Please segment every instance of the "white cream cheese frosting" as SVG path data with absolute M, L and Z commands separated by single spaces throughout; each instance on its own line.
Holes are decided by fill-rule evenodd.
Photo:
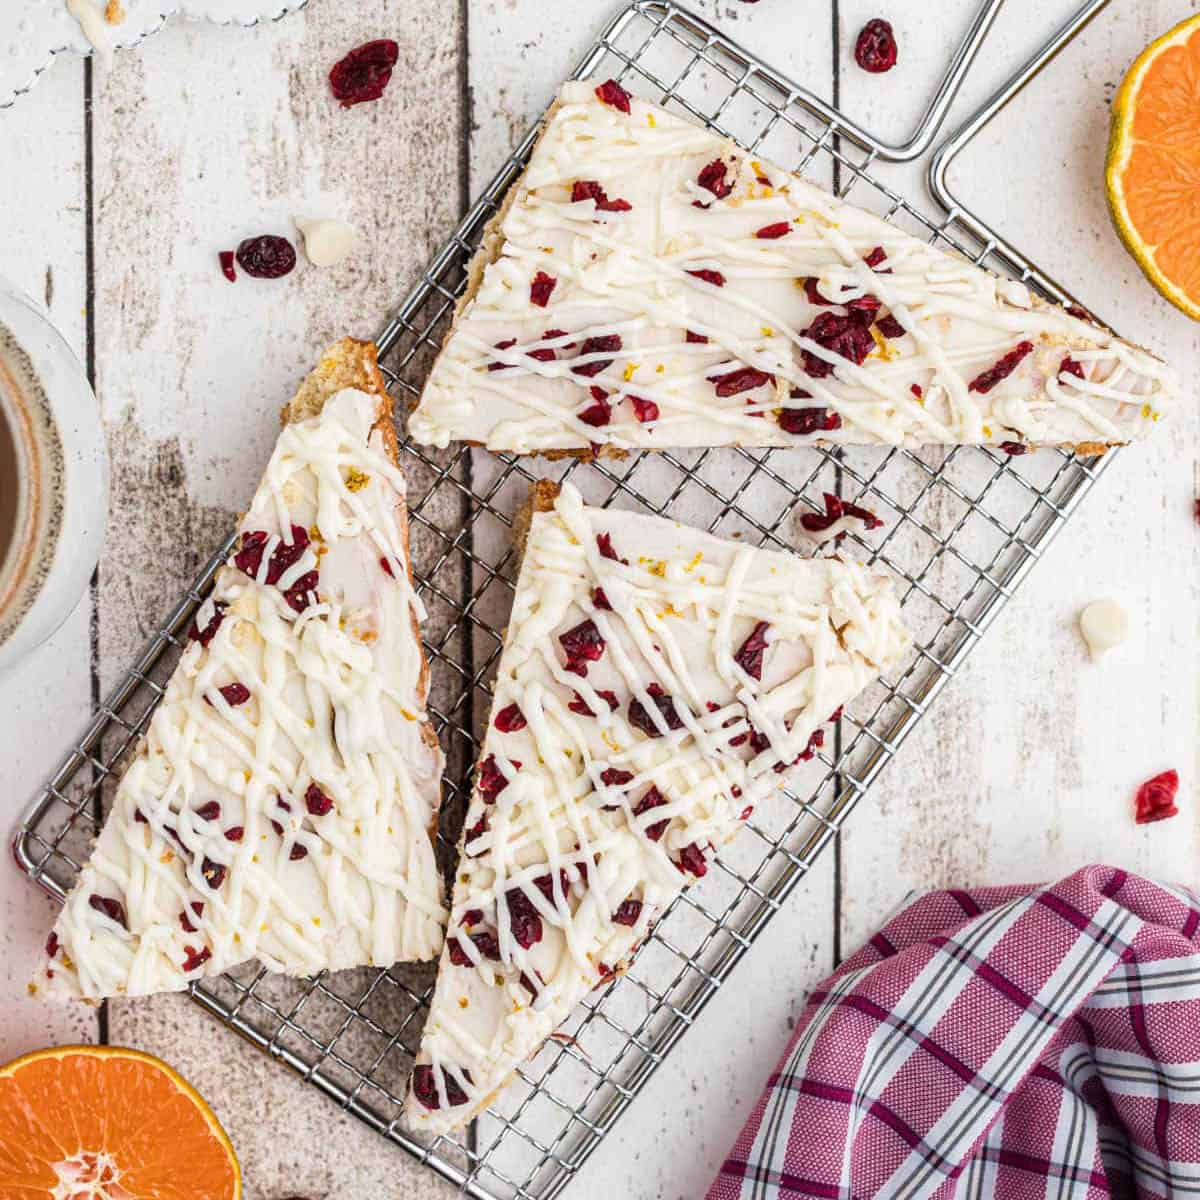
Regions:
M 469 293 L 408 425 L 415 441 L 444 447 L 456 439 L 520 453 L 718 445 L 921 444 L 1063 445 L 1092 450 L 1142 437 L 1162 415 L 1178 385 L 1162 362 L 1090 322 L 1034 298 L 1028 288 L 946 253 L 670 112 L 592 81 L 567 84 L 501 217 L 471 270 L 477 286 Z
M 433 957 L 441 947 L 446 916 L 431 837 L 439 805 L 442 757 L 426 721 L 427 671 L 416 632 L 422 610 L 407 574 L 405 478 L 389 457 L 379 428 L 379 398 L 348 388 L 327 399 L 318 415 L 285 426 L 240 531 L 241 536 L 189 630 L 186 648 L 114 797 L 112 810 L 51 935 L 35 986 L 50 995 L 92 998 L 171 991 L 255 957 L 272 970 L 293 974 Z
M 591 989 L 622 969 L 671 899 L 705 872 L 715 848 L 734 836 L 756 806 L 773 795 L 797 759 L 812 756 L 832 715 L 904 654 L 910 644 L 890 582 L 858 565 L 749 548 L 663 519 L 587 507 L 567 484 L 552 509 L 533 518 L 495 687 L 495 695 L 464 833 L 447 941 L 406 1107 L 411 1126 L 443 1133 L 474 1117 Z

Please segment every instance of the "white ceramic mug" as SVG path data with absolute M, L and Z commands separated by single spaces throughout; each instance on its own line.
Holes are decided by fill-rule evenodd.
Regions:
M 107 516 L 108 476 L 104 437 L 98 405 L 80 363 L 42 310 L 18 289 L 0 279 L 0 675 L 61 626 L 85 591 L 98 557 Z

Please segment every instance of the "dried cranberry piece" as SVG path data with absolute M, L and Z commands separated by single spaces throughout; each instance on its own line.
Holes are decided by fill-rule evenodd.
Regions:
M 817 432 L 833 431 L 842 427 L 842 420 L 839 414 L 824 407 L 809 407 L 801 409 L 782 409 L 778 418 L 780 427 L 786 432 L 796 435 L 805 435 Z
M 753 812 L 753 805 L 747 805 L 739 814 L 739 821 L 747 821 Z
M 639 423 L 650 423 L 658 420 L 660 416 L 660 410 L 656 403 L 648 399 L 631 395 L 629 398 L 636 417 Z
M 239 825 L 228 828 L 224 833 L 224 838 L 228 841 L 236 843 L 242 841 L 244 836 L 244 827 Z
M 685 342 L 689 344 L 708 344 L 710 339 L 707 336 L 688 330 L 685 333 Z
M 617 109 L 627 115 L 631 112 L 630 104 L 631 94 L 613 79 L 609 79 L 595 88 L 595 94 L 601 102 Z
M 883 73 L 893 68 L 897 61 L 897 46 L 892 25 L 887 21 L 879 18 L 868 21 L 857 37 L 854 54 L 856 63 L 864 70 L 873 73 Z
M 215 820 L 220 817 L 221 809 L 220 803 L 214 800 L 206 803 L 198 807 L 195 811 L 196 816 L 201 819 L 207 821 Z
M 479 951 L 482 957 L 492 961 L 500 961 L 501 957 L 498 939 L 494 933 L 484 930 L 471 935 L 471 941 Z
M 605 786 L 614 787 L 623 786 L 634 779 L 634 773 L 610 766 L 601 773 L 601 780 Z
M 59 947 L 59 941 L 56 933 L 52 930 L 45 943 L 45 953 L 48 958 L 54 958 L 57 954 Z
M 875 345 L 867 327 L 853 316 L 841 316 L 831 313 L 821 313 L 803 335 L 824 348 L 856 364 L 861 364 Z M 816 356 L 807 350 L 801 350 L 805 371 L 814 378 L 825 378 L 833 372 L 834 364 Z
M 202 860 L 201 869 L 201 874 L 209 888 L 215 891 L 220 888 L 226 877 L 228 869 L 225 865 L 214 862 L 206 857 Z
M 462 925 L 467 926 L 477 925 L 482 922 L 484 914 L 482 909 L 474 908 L 465 911 L 462 915 Z
M 657 787 L 652 785 L 633 809 L 633 816 L 637 816 L 668 803 L 667 799 L 658 791 Z M 644 832 L 649 839 L 656 842 L 661 839 L 669 823 L 670 817 L 650 824 L 645 827 Z
M 1020 442 L 1006 441 L 999 444 L 999 449 L 1009 456 L 1020 456 L 1026 454 L 1029 449 L 1028 445 Z
M 683 722 L 676 709 L 672 697 L 666 694 L 656 682 L 647 689 L 655 706 L 658 710 L 669 730 L 674 731 L 683 727 Z M 636 695 L 629 703 L 629 722 L 650 737 L 662 736 L 660 729 Z
M 412 1084 L 414 1096 L 428 1110 L 438 1110 L 441 1104 L 433 1065 L 419 1064 L 413 1069 Z M 452 1107 L 458 1107 L 468 1102 L 468 1097 L 456 1080 L 449 1072 L 442 1072 L 447 1103 Z M 459 1073 L 468 1084 L 473 1082 L 469 1071 L 460 1068 Z
M 870 269 L 875 270 L 887 257 L 885 250 L 882 246 L 875 246 L 868 254 L 863 257 L 863 261 Z M 882 273 L 891 274 L 890 270 Z
M 887 339 L 897 339 L 906 335 L 907 331 L 901 322 L 891 313 L 877 320 L 876 327 L 882 336 Z
M 598 714 L 592 710 L 578 692 L 574 692 L 573 699 L 568 705 L 569 711 L 583 716 L 596 717 Z M 614 712 L 619 706 L 619 701 L 615 693 L 610 690 L 598 690 L 597 694 L 609 707 Z
M 182 910 L 179 915 L 179 918 L 182 929 L 186 932 L 196 932 L 196 927 L 192 925 L 191 921 L 186 910 Z M 197 918 L 202 916 L 205 903 L 197 901 L 191 903 L 190 907 Z
M 275 585 L 287 570 L 291 568 L 302 557 L 310 542 L 308 531 L 300 525 L 292 524 L 290 528 L 291 540 L 290 544 L 280 541 L 269 559 L 266 580 L 267 585 Z
M 726 282 L 725 276 L 718 270 L 706 268 L 685 271 L 687 274 L 716 287 L 723 287 Z
M 1076 318 L 1086 322 L 1102 326 L 1101 322 L 1088 309 L 1076 304 L 1067 305 L 1065 311 Z
M 515 702 L 505 707 L 496 714 L 493 724 L 500 733 L 510 733 L 519 731 L 527 726 L 527 721 L 520 709 L 519 705 Z
M 128 928 L 126 915 L 123 905 L 117 900 L 95 894 L 90 894 L 88 902 L 91 908 L 102 913 L 114 922 L 124 928 Z
M 703 852 L 698 844 L 692 843 L 680 849 L 677 865 L 682 872 L 689 873 L 698 878 L 703 877 L 707 872 L 707 862 Z
M 476 824 L 466 831 L 464 835 L 464 846 L 468 844 L 488 831 L 489 825 L 486 809 L 480 817 Z
M 622 349 L 622 340 L 620 335 L 613 334 L 586 338 L 579 351 L 581 356 L 599 353 L 612 353 Z M 612 359 L 602 359 L 574 366 L 572 370 L 575 374 L 587 377 L 592 377 L 606 370 L 612 364 Z
M 387 574 L 389 578 L 395 579 L 395 575 L 390 561 L 387 556 L 381 556 L 379 560 L 380 565 L 385 574 Z
M 532 281 L 530 288 L 530 298 L 533 305 L 544 308 L 547 306 L 549 299 L 557 284 L 557 279 L 543 271 L 539 270 Z M 551 358 L 554 352 L 551 350 Z
M 389 39 L 376 39 L 353 49 L 330 69 L 329 78 L 332 93 L 344 109 L 356 104 L 379 99 L 391 78 L 392 72 L 398 58 L 399 47 L 396 41 Z
M 759 621 L 735 655 L 735 661 L 751 678 L 761 681 L 764 656 L 768 645 L 767 632 L 771 627 L 767 621 Z
M 874 295 L 869 293 L 844 302 L 848 313 L 861 323 L 869 326 L 875 315 L 881 307 L 881 301 Z
M 147 819 L 140 809 L 135 809 L 134 816 L 135 823 L 148 823 Z
M 293 270 L 297 262 L 296 252 L 290 241 L 282 236 L 272 235 L 262 235 L 257 237 L 243 240 L 239 245 L 236 252 L 237 261 L 246 273 L 256 278 L 277 278 L 285 276 Z
M 1178 772 L 1172 769 L 1155 776 L 1143 783 L 1138 789 L 1135 799 L 1135 819 L 1138 824 L 1150 823 L 1175 816 L 1179 811 L 1175 801 L 1179 785 Z
M 264 531 L 246 531 L 242 536 L 239 550 L 233 560 L 235 567 L 252 578 L 257 576 L 265 547 L 269 535 Z
M 248 688 L 240 682 L 236 682 L 217 689 L 230 707 L 237 707 L 247 702 L 251 694 Z
M 305 573 L 297 580 L 293 586 L 284 593 L 284 598 L 288 605 L 298 614 L 303 613 L 313 601 L 313 597 L 319 582 L 319 574 L 316 570 Z
M 484 760 L 479 769 L 478 788 L 486 804 L 494 803 L 495 799 L 508 785 L 510 781 L 498 765 L 494 753 Z M 514 771 L 520 769 L 521 763 L 516 760 L 508 760 Z
M 613 611 L 611 604 L 602 588 L 598 587 L 592 590 L 591 598 L 594 605 L 597 609 L 608 611 Z
M 764 226 L 756 231 L 755 238 L 765 240 L 775 240 L 785 236 L 792 230 L 789 221 L 781 221 Z
M 1058 375 L 1070 375 L 1082 380 L 1085 378 L 1082 364 L 1075 360 L 1069 355 L 1063 358 L 1059 368 Z
M 289 861 L 298 861 L 304 859 L 308 853 L 308 849 L 302 843 L 294 842 L 289 852 Z
M 198 641 L 202 646 L 207 647 L 215 636 L 224 620 L 225 612 L 228 606 L 226 602 L 218 600 L 213 603 L 213 615 L 202 630 L 194 619 L 189 627 L 187 636 L 191 640 Z
M 806 297 L 811 304 L 822 307 L 829 307 L 836 302 L 826 299 L 820 292 L 818 286 L 818 280 L 813 277 L 808 277 L 803 280 Z
M 590 390 L 594 403 L 578 414 L 580 420 L 587 425 L 594 427 L 601 427 L 611 423 L 611 408 L 606 393 L 600 387 L 592 386 Z
M 620 558 L 613 545 L 611 533 L 606 531 L 596 534 L 596 544 L 602 558 L 613 561 L 618 561 L 625 565 L 629 565 L 627 560 Z
M 210 959 L 212 953 L 210 948 L 204 947 L 198 951 L 190 947 L 185 947 L 186 957 L 182 965 L 182 969 L 186 974 L 197 969 Z
M 725 398 L 755 389 L 773 381 L 772 374 L 747 366 L 722 375 L 707 377 L 708 382 L 715 384 L 715 392 L 718 397 Z
M 334 807 L 334 801 L 322 789 L 316 782 L 310 782 L 305 794 L 305 807 L 312 816 L 322 816 L 328 814 Z
M 582 676 L 587 674 L 587 663 L 598 661 L 605 651 L 606 643 L 592 619 L 588 618 L 558 637 L 567 658 L 565 669 Z
M 626 212 L 632 209 L 632 204 L 623 198 L 610 199 L 597 180 L 577 180 L 572 187 L 571 201 L 575 203 L 593 199 L 597 211 L 612 212 Z
M 514 939 L 521 948 L 528 949 L 542 940 L 544 933 L 543 922 L 534 904 L 522 889 L 516 888 L 506 892 L 506 901 L 509 913 L 510 930 Z
M 456 937 L 447 937 L 446 944 L 450 961 L 452 965 L 463 967 L 473 966 L 472 961 Z
M 806 513 L 800 516 L 802 527 L 809 532 L 823 532 L 844 516 L 856 517 L 864 522 L 866 529 L 873 529 L 882 525 L 883 521 L 872 512 L 856 504 L 844 501 L 831 493 L 824 493 L 825 513 Z
M 732 186 L 727 180 L 728 165 L 721 159 L 716 159 L 706 165 L 700 172 L 697 179 L 699 186 L 711 192 L 715 198 L 722 199 L 729 195 L 732 190 Z
M 631 927 L 637 924 L 644 904 L 640 900 L 630 897 L 620 903 L 612 918 L 613 922 L 620 925 Z
M 510 369 L 512 364 L 493 361 L 488 364 L 487 371 L 492 372 Z M 501 350 L 505 350 L 510 348 L 516 344 L 517 338 L 511 338 L 495 344 L 494 349 Z
M 230 282 L 236 282 L 236 274 L 234 266 L 235 260 L 235 255 L 233 251 L 219 251 L 218 256 L 219 264 L 223 275 Z
M 968 391 L 986 394 L 998 383 L 1009 376 L 1026 356 L 1033 351 L 1033 343 L 1024 339 L 1012 350 L 999 359 L 997 363 L 974 378 L 968 385 Z
M 910 392 L 919 400 L 923 398 L 923 388 L 918 384 L 914 383 L 910 385 Z

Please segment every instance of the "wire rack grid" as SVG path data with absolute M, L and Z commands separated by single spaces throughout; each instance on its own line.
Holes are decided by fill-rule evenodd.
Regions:
M 451 862 L 515 581 L 512 521 L 535 477 L 571 478 L 591 502 L 668 515 L 753 544 L 796 550 L 796 520 L 828 491 L 850 496 L 885 518 L 880 531 L 851 537 L 857 556 L 888 571 L 899 585 L 916 648 L 900 669 L 849 705 L 830 746 L 727 848 L 702 885 L 679 898 L 623 976 L 592 995 L 465 1138 L 421 1143 L 400 1122 L 403 1095 L 432 985 L 432 965 L 351 971 L 300 981 L 273 976 L 252 964 L 191 988 L 196 1002 L 473 1197 L 548 1200 L 567 1184 L 815 861 L 1106 464 L 1048 450 L 1014 460 L 985 449 L 640 452 L 618 461 L 547 463 L 455 447 L 439 454 L 403 441 L 415 575 L 429 615 L 423 630 L 434 682 L 429 708 L 448 758 L 441 852 Z M 925 215 L 867 170 L 879 158 L 900 157 L 670 0 L 635 0 L 614 20 L 574 74 L 604 73 L 873 209 L 903 227 L 991 267 L 1004 242 L 976 219 L 963 223 L 957 207 L 938 221 Z M 94 836 L 120 763 L 149 721 L 194 613 L 233 538 L 210 560 L 30 808 L 13 843 L 18 865 L 52 894 L 64 896 Z M 415 398 L 442 339 L 483 228 L 526 161 L 536 133 L 529 133 L 436 257 L 379 338 L 386 373 L 399 402 Z M 1023 277 L 1061 297 L 1024 259 Z

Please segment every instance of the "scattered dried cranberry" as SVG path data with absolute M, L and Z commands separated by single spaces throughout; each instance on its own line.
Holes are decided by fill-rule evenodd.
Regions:
M 978 375 L 968 385 L 968 391 L 985 394 L 991 391 L 993 387 L 1011 374 L 1025 357 L 1034 350 L 1032 342 L 1023 339 L 1016 347 L 1001 358 L 995 365 Z
M 591 597 L 593 603 L 597 609 L 608 611 L 612 611 L 612 607 L 603 589 L 599 587 L 593 589 Z
M 1020 442 L 1006 441 L 999 444 L 999 449 L 1009 456 L 1020 456 L 1026 454 L 1029 449 L 1028 445 Z
M 620 787 L 630 782 L 635 777 L 634 773 L 610 766 L 601 773 L 601 780 L 604 785 L 610 787 Z
M 59 947 L 59 941 L 56 933 L 53 930 L 48 936 L 45 945 L 45 953 L 48 958 L 54 958 L 57 954 Z
M 685 271 L 687 274 L 716 287 L 723 287 L 726 282 L 724 275 L 718 270 L 706 268 Z
M 703 852 L 698 844 L 692 843 L 681 848 L 677 865 L 682 872 L 689 873 L 698 878 L 703 877 L 707 872 L 707 862 Z
M 298 861 L 303 859 L 307 856 L 308 852 L 307 848 L 302 843 L 296 842 L 291 847 L 289 854 L 289 861 Z
M 214 891 L 220 888 L 226 877 L 228 868 L 222 864 L 216 863 L 206 857 L 202 860 L 201 869 L 201 874 L 208 886 Z
M 674 731 L 683 727 L 683 722 L 676 709 L 672 697 L 666 694 L 658 683 L 652 683 L 647 690 L 668 729 Z M 629 703 L 629 722 L 650 737 L 662 737 L 662 732 L 638 697 L 634 696 Z
M 761 680 L 764 656 L 768 644 L 767 633 L 770 628 L 769 622 L 759 621 L 735 655 L 735 661 L 752 679 Z
M 710 339 L 707 336 L 688 330 L 685 333 L 685 342 L 688 344 L 708 344 Z
M 856 41 L 854 55 L 856 63 L 864 70 L 873 73 L 883 73 L 894 67 L 897 61 L 897 45 L 891 23 L 882 19 L 874 19 L 867 22 L 860 32 Z
M 532 281 L 530 287 L 530 298 L 533 305 L 544 308 L 547 306 L 549 299 L 557 284 L 557 279 L 548 275 L 546 272 L 539 270 Z M 554 357 L 553 350 L 550 350 L 550 357 Z
M 781 411 L 778 418 L 780 427 L 786 432 L 796 435 L 806 435 L 814 433 L 831 431 L 841 428 L 842 420 L 839 414 L 824 407 L 810 407 L 801 409 L 786 408 Z
M 642 901 L 634 898 L 628 898 L 619 905 L 617 910 L 612 917 L 613 922 L 620 925 L 631 927 L 636 925 L 643 907 Z
M 514 702 L 498 712 L 493 723 L 498 731 L 502 733 L 510 733 L 519 731 L 527 726 L 527 722 L 518 705 Z
M 399 48 L 396 41 L 389 39 L 377 39 L 366 43 L 351 51 L 332 67 L 328 74 L 332 93 L 344 109 L 356 104 L 379 99 L 390 80 L 398 55 Z
M 868 254 L 863 257 L 863 261 L 870 269 L 875 270 L 887 257 L 885 250 L 882 246 L 875 246 Z M 890 270 L 881 273 L 891 274 Z
M 237 707 L 247 702 L 251 694 L 248 688 L 240 682 L 236 682 L 217 689 L 230 707 Z
M 263 235 L 243 240 L 238 246 L 236 254 L 237 261 L 246 273 L 256 278 L 277 278 L 288 275 L 296 265 L 296 252 L 289 240 L 281 236 L 271 235 Z
M 747 366 L 722 375 L 707 377 L 708 382 L 715 384 L 715 392 L 718 397 L 724 398 L 739 394 L 774 382 L 774 376 L 766 372 Z
M 800 518 L 802 526 L 807 532 L 816 533 L 826 530 L 844 516 L 855 517 L 863 521 L 867 530 L 882 526 L 883 520 L 867 509 L 856 504 L 844 501 L 831 493 L 824 493 L 825 513 L 804 513 Z
M 304 574 L 283 594 L 288 605 L 297 613 L 303 613 L 312 602 L 319 582 L 318 572 L 314 570 Z
M 379 560 L 380 565 L 385 574 L 387 574 L 389 578 L 395 579 L 395 575 L 390 561 L 387 556 L 381 556 Z
M 722 199 L 729 195 L 732 190 L 732 186 L 727 180 L 728 165 L 721 159 L 716 159 L 709 163 L 700 171 L 697 181 L 699 186 L 711 192 L 715 198 Z
M 244 827 L 239 825 L 228 828 L 223 835 L 226 840 L 234 843 L 242 841 L 244 836 Z
M 622 340 L 620 335 L 613 334 L 586 338 L 579 351 L 581 356 L 602 353 L 613 353 L 622 349 Z M 572 370 L 575 374 L 587 377 L 592 377 L 606 370 L 612 363 L 612 358 L 598 360 L 574 366 Z
M 875 344 L 867 327 L 853 316 L 821 312 L 803 335 L 824 348 L 856 364 L 861 364 Z M 805 371 L 814 378 L 825 378 L 833 372 L 835 365 L 806 350 L 801 350 Z
M 135 809 L 134 816 L 135 823 L 148 823 L 147 819 L 140 809 Z
M 583 676 L 587 673 L 587 663 L 598 661 L 602 656 L 606 647 L 606 643 L 594 622 L 589 618 L 558 637 L 567 658 L 565 669 L 573 673 Z
M 508 785 L 510 780 L 497 763 L 496 758 L 494 754 L 487 757 L 479 767 L 478 788 L 486 804 L 494 803 L 496 798 Z M 516 760 L 508 760 L 513 770 L 520 770 L 521 763 Z
M 652 785 L 633 809 L 633 816 L 637 816 L 668 803 L 665 797 Z M 660 840 L 667 828 L 670 818 L 649 824 L 645 827 L 644 832 L 649 839 L 656 842 Z
M 818 280 L 813 277 L 808 277 L 803 280 L 806 297 L 811 304 L 822 307 L 829 307 L 836 302 L 826 299 L 819 290 Z
M 487 832 L 489 828 L 488 813 L 485 809 L 476 824 L 464 832 L 464 846 L 470 843 Z
M 590 708 L 587 703 L 576 691 L 573 699 L 568 705 L 569 711 L 584 716 L 595 717 L 599 715 Z M 609 707 L 614 712 L 619 706 L 619 701 L 615 693 L 610 690 L 598 690 L 597 694 Z
M 194 619 L 189 627 L 187 636 L 191 640 L 198 641 L 204 648 L 209 645 L 223 622 L 225 613 L 228 606 L 226 602 L 218 600 L 213 603 L 213 615 L 202 630 Z
M 252 578 L 256 577 L 260 567 L 263 553 L 269 535 L 264 531 L 246 531 L 242 536 L 239 550 L 235 555 L 233 560 L 235 567 Z
M 414 1096 L 424 1107 L 430 1110 L 440 1109 L 441 1103 L 433 1065 L 419 1064 L 413 1069 L 412 1084 Z M 447 1072 L 442 1073 L 447 1102 L 453 1108 L 467 1103 L 468 1097 L 456 1080 Z M 462 1068 L 459 1072 L 469 1085 L 472 1081 L 470 1073 Z
M 1138 824 L 1150 823 L 1175 816 L 1179 811 L 1175 801 L 1179 785 L 1178 772 L 1172 769 L 1155 776 L 1142 784 L 1138 789 L 1135 800 L 1135 819 Z
M 542 940 L 544 933 L 543 922 L 530 898 L 518 887 L 508 891 L 505 896 L 509 914 L 510 929 L 515 942 L 524 949 L 528 949 Z
M 205 947 L 198 951 L 190 947 L 185 947 L 187 955 L 182 965 L 182 969 L 186 974 L 197 969 L 210 959 L 212 953 L 210 948 Z
M 769 240 L 775 240 L 785 236 L 792 230 L 789 221 L 781 221 L 769 224 L 757 230 L 755 234 L 756 239 Z
M 316 782 L 310 782 L 305 794 L 305 805 L 308 812 L 314 816 L 320 816 L 328 814 L 334 807 L 334 802 L 321 788 Z
M 870 293 L 845 301 L 845 306 L 850 314 L 862 323 L 868 326 L 881 307 L 881 301 L 874 295 Z
M 611 407 L 608 400 L 608 394 L 602 389 L 596 386 L 591 386 L 590 391 L 594 403 L 578 414 L 581 421 L 586 424 L 593 427 L 603 427 L 611 422 Z
M 203 820 L 208 821 L 215 820 L 219 818 L 221 811 L 220 803 L 214 800 L 206 803 L 198 807 L 195 811 L 197 817 Z
M 656 403 L 648 399 L 631 395 L 629 399 L 634 410 L 635 416 L 639 423 L 650 423 L 658 420 L 660 416 L 660 410 Z
M 596 534 L 596 543 L 601 557 L 608 560 L 621 562 L 628 566 L 627 560 L 621 559 L 613 546 L 611 533 L 606 531 Z
M 221 251 L 217 253 L 221 270 L 225 278 L 230 282 L 236 282 L 236 274 L 234 266 L 235 259 L 235 255 L 233 251 Z
M 595 94 L 601 102 L 615 108 L 626 115 L 630 114 L 631 110 L 630 106 L 631 94 L 612 78 L 595 87 Z
M 196 927 L 192 925 L 191 921 L 186 910 L 182 910 L 179 915 L 179 918 L 182 929 L 186 932 L 196 932 Z M 203 902 L 191 902 L 190 907 L 197 918 L 202 916 L 204 906 Z
M 301 559 L 310 542 L 308 531 L 302 526 L 293 523 L 290 528 L 291 543 L 279 542 L 269 559 L 266 579 L 267 585 L 275 585 L 287 570 Z
M 882 336 L 887 339 L 897 339 L 906 335 L 907 331 L 901 322 L 893 314 L 889 314 L 876 321 L 876 327 Z
M 597 211 L 612 212 L 622 212 L 631 211 L 632 205 L 626 200 L 621 198 L 610 199 L 597 180 L 578 180 L 573 184 L 571 200 L 574 204 L 588 200 L 593 200 Z
M 1082 364 L 1075 360 L 1069 355 L 1063 358 L 1058 371 L 1059 376 L 1066 375 L 1070 375 L 1082 380 L 1085 378 Z
M 488 363 L 487 370 L 493 372 L 510 369 L 513 364 L 505 363 L 497 361 L 493 361 Z M 517 338 L 512 338 L 496 343 L 493 348 L 497 350 L 506 350 L 516 345 Z
M 91 908 L 102 913 L 114 922 L 124 928 L 128 928 L 126 915 L 123 905 L 117 900 L 95 894 L 90 894 L 88 903 Z

